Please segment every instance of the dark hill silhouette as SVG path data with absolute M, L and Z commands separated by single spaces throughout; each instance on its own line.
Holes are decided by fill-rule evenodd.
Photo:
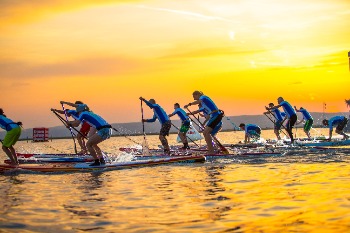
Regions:
M 259 125 L 263 129 L 269 129 L 273 128 L 273 124 L 266 116 L 262 115 L 243 115 L 239 116 L 225 116 L 223 119 L 223 126 L 222 131 L 234 131 L 234 123 L 237 127 L 241 123 L 247 124 L 251 123 Z M 129 123 L 115 123 L 111 125 L 121 133 L 113 132 L 113 136 L 122 135 L 138 135 L 142 134 L 142 126 L 141 122 L 133 122 Z M 49 138 L 67 138 L 71 137 L 70 131 L 63 126 L 49 127 Z M 158 134 L 160 129 L 160 125 L 158 121 L 154 123 L 145 123 L 145 130 L 146 134 Z M 323 119 L 323 113 L 315 112 L 310 112 L 314 119 L 314 128 L 323 127 L 321 123 Z M 23 129 L 22 134 L 20 139 L 32 139 L 32 129 Z M 338 113 L 325 113 L 324 115 L 326 119 L 330 118 L 337 115 L 343 115 L 349 117 L 349 112 L 340 112 Z M 179 127 L 181 122 L 174 117 L 173 116 L 172 122 L 175 126 Z M 176 128 L 172 127 L 170 132 L 174 133 L 178 132 Z M 0 133 L 0 137 L 2 140 L 6 132 L 2 131 Z M 350 133 L 350 122 L 345 131 Z M 301 113 L 298 113 L 298 120 L 302 119 Z M 304 125 L 301 124 L 296 127 L 301 127 Z

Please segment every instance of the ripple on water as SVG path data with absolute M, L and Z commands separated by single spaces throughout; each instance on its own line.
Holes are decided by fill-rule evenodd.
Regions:
M 0 232 L 78 232 L 250 232 L 349 232 L 350 184 L 350 155 L 336 152 L 329 154 L 298 154 L 273 157 L 228 159 L 193 165 L 157 166 L 105 172 L 63 173 L 56 174 L 26 173 L 16 173 L 0 175 Z M 63 151 L 72 150 L 68 140 L 58 140 L 51 143 L 40 144 L 18 143 L 26 149 L 33 145 L 35 151 L 48 152 L 56 147 Z M 111 154 L 118 154 L 118 147 L 129 145 L 123 138 L 113 138 L 102 145 Z M 224 141 L 231 142 L 233 133 L 219 133 Z M 159 142 L 157 136 L 149 136 L 155 147 Z M 172 144 L 175 139 L 171 134 L 168 141 Z M 142 140 L 142 137 L 135 137 L 135 140 Z M 244 135 L 236 133 L 238 138 Z

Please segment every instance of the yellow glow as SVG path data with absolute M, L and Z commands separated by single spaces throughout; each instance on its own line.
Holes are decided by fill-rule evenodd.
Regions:
M 236 2 L 223 0 L 217 1 L 188 1 L 184 2 L 162 1 L 48 1 L 44 4 L 14 3 L 2 3 L 0 26 L 2 32 L 0 36 L 0 71 L 2 108 L 6 109 L 9 116 L 19 116 L 28 111 L 28 119 L 38 119 L 34 114 L 43 116 L 42 123 L 50 127 L 51 122 L 46 122 L 49 108 L 59 105 L 59 100 L 73 101 L 80 99 L 91 105 L 100 115 L 105 116 L 111 122 L 139 121 L 139 97 L 154 98 L 170 113 L 174 102 L 185 104 L 192 100 L 192 92 L 198 89 L 210 96 L 227 115 L 256 114 L 262 113 L 266 104 L 282 96 L 293 105 L 306 107 L 309 111 L 322 111 L 322 102 L 330 103 L 327 111 L 347 111 L 344 99 L 349 98 L 348 88 L 350 83 L 347 53 L 350 49 L 349 39 L 350 5 L 348 1 L 327 1 L 307 3 L 301 0 L 279 2 L 272 0 L 259 1 L 255 0 Z M 27 122 L 26 126 L 30 127 L 35 123 Z

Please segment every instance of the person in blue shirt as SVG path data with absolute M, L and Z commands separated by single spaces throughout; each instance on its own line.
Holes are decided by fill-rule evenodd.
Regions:
M 333 127 L 336 126 L 336 128 L 335 132 L 343 136 L 344 141 L 345 140 L 349 138 L 349 136 L 343 132 L 343 130 L 347 124 L 348 123 L 348 119 L 346 117 L 342 116 L 335 116 L 329 119 L 330 120 L 325 119 L 322 121 L 323 125 L 328 126 L 329 128 L 329 136 L 328 140 L 331 140 L 332 137 Z
M 204 120 L 203 125 L 207 126 L 207 122 L 209 121 L 210 117 L 209 110 L 201 106 L 201 104 L 198 104 L 199 110 L 200 111 L 199 114 L 200 116 L 205 118 L 205 122 Z M 210 135 L 215 137 L 218 132 L 222 129 L 222 121 L 218 123 L 211 132 Z
M 5 116 L 3 109 L 0 108 L 0 127 L 5 130 L 7 131 L 7 132 L 2 142 L 2 150 L 4 151 L 11 161 L 11 165 L 19 165 L 17 157 L 16 152 L 13 146 L 15 145 L 19 138 L 21 134 L 21 128 L 22 122 L 14 122 Z
M 181 126 L 178 134 L 184 146 L 183 145 L 182 149 L 190 149 L 187 138 L 186 134 L 188 131 L 191 125 L 191 122 L 189 116 L 187 116 L 186 112 L 181 108 L 180 107 L 179 103 L 175 103 L 174 106 L 174 112 L 168 115 L 169 117 L 169 118 L 177 114 L 179 117 L 181 121 Z
M 154 113 L 153 118 L 149 119 L 143 119 L 143 122 L 154 122 L 158 119 L 161 125 L 161 127 L 159 135 L 159 139 L 164 149 L 164 153 L 169 155 L 170 153 L 170 148 L 166 136 L 169 136 L 169 134 L 171 127 L 171 122 L 169 117 L 164 110 L 160 105 L 156 104 L 156 102 L 153 98 L 148 101 L 142 97 L 139 99 L 146 103 L 146 105 L 150 107 L 153 111 Z
M 274 123 L 274 132 L 277 137 L 278 140 L 281 140 L 280 133 L 281 128 L 284 120 L 285 114 L 286 113 L 282 112 L 277 108 L 274 108 L 273 110 L 274 105 L 273 103 L 269 103 L 269 108 L 271 108 L 271 111 L 266 112 L 263 114 L 272 114 L 275 120 L 273 123 Z
M 89 166 L 98 166 L 106 163 L 105 162 L 102 152 L 98 144 L 107 139 L 111 137 L 112 132 L 111 130 L 112 126 L 105 121 L 102 117 L 92 112 L 90 112 L 85 104 L 77 106 L 78 119 L 71 121 L 67 121 L 67 125 L 75 127 L 79 126 L 83 122 L 87 122 L 92 128 L 94 132 L 90 132 L 90 136 L 86 144 L 87 150 L 89 151 L 90 155 L 94 157 L 95 161 Z
M 261 128 L 258 126 L 254 124 L 246 124 L 242 123 L 238 126 L 245 132 L 245 138 L 244 143 L 250 142 L 250 139 L 260 139 L 261 132 Z
M 304 128 L 303 128 L 305 133 L 310 140 L 311 138 L 310 131 L 312 127 L 313 123 L 313 119 L 311 115 L 305 108 L 302 107 L 298 110 L 295 105 L 294 107 L 296 111 L 297 112 L 301 112 L 304 118 L 295 124 L 299 124 L 304 121 L 305 121 Z
M 194 101 L 184 106 L 186 109 L 188 106 L 201 104 L 202 107 L 208 112 L 209 118 L 208 122 L 205 127 L 203 133 L 207 145 L 208 153 L 209 154 L 214 154 L 214 148 L 212 144 L 212 139 L 211 134 L 217 125 L 219 125 L 222 121 L 222 119 L 224 115 L 223 111 L 219 109 L 216 105 L 209 97 L 204 95 L 202 92 L 198 91 L 194 91 L 192 95 L 193 95 L 193 97 Z M 202 111 L 200 109 L 193 112 L 192 113 L 192 114 L 196 114 Z
M 282 107 L 285 113 L 286 113 L 286 117 L 288 118 L 286 125 L 286 130 L 288 134 L 292 144 L 293 144 L 294 141 L 293 134 L 292 130 L 294 126 L 297 121 L 297 115 L 295 111 L 291 105 L 281 97 L 280 97 L 276 100 L 278 101 L 278 105 L 275 106 L 270 108 L 266 107 L 266 110 L 271 110 Z

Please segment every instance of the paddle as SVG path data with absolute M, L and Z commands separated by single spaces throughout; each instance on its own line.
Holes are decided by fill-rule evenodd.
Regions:
M 146 138 L 144 122 L 143 105 L 143 101 L 141 98 L 141 110 L 142 122 L 143 138 L 142 149 L 142 153 L 144 156 L 148 156 L 150 155 L 149 148 Z
M 276 121 L 272 120 L 265 112 L 264 114 L 274 125 L 277 120 L 276 116 L 269 110 L 268 111 L 267 107 L 265 107 L 269 113 L 270 114 L 276 119 Z M 281 125 L 287 132 L 287 130 L 283 124 L 284 123 L 284 119 L 281 123 Z M 283 130 L 279 129 L 286 137 L 289 137 Z
M 235 132 L 236 130 L 241 131 L 241 129 L 235 125 L 235 123 L 231 121 L 231 120 L 228 116 L 226 119 L 233 125 Z
M 71 134 L 74 144 L 74 148 L 76 155 L 77 153 L 77 148 L 75 140 L 75 135 L 73 133 L 72 128 L 73 127 L 69 126 L 69 131 L 70 129 Z M 68 118 L 67 114 L 65 110 L 64 104 L 62 103 L 61 103 L 63 111 L 64 111 L 65 117 L 67 122 L 68 122 Z
M 187 136 L 187 134 L 185 134 L 186 137 L 198 147 L 199 147 L 199 145 L 193 141 L 190 137 Z M 177 130 L 181 130 L 177 127 L 172 123 L 171 123 L 173 127 L 177 129 Z
M 53 109 L 51 111 L 57 116 L 66 127 L 69 127 L 75 131 L 79 134 L 85 139 L 89 139 L 86 136 L 74 127 L 72 126 L 68 126 L 66 121 Z M 106 161 L 110 161 L 110 160 L 107 155 L 107 153 L 102 151 L 103 152 L 102 155 Z M 71 130 L 72 135 L 76 136 L 76 134 L 74 134 Z M 77 154 L 77 151 L 74 152 Z
M 221 150 L 224 154 L 229 154 L 229 152 L 219 141 L 215 136 L 211 135 L 210 135 L 212 139 L 215 143 Z M 186 107 L 187 111 L 197 120 L 199 124 L 198 125 L 195 121 L 191 120 L 199 127 L 202 127 L 204 129 L 205 127 L 195 116 L 188 108 L 189 107 Z
M 123 136 L 133 142 L 138 145 L 142 145 L 141 144 L 130 138 L 124 134 L 121 134 L 122 133 L 115 128 L 113 126 L 112 129 L 119 133 L 120 134 L 122 135 L 120 136 Z

